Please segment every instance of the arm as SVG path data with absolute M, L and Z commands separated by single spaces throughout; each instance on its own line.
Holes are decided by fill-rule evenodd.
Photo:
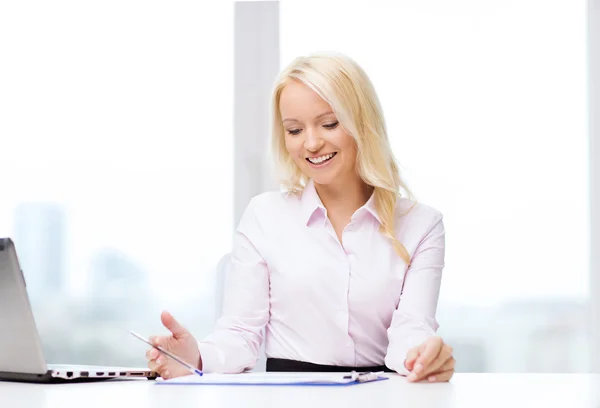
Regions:
M 223 313 L 217 323 L 214 331 L 199 343 L 202 368 L 204 372 L 238 373 L 253 367 L 256 363 L 260 346 L 262 342 L 262 331 L 269 319 L 269 282 L 268 269 L 266 263 L 259 253 L 252 241 L 261 232 L 251 202 L 244 214 L 234 237 L 233 250 L 231 256 L 231 267 L 225 276 Z
M 440 288 L 442 271 L 444 266 L 445 246 L 445 232 L 442 218 L 440 214 L 433 222 L 432 226 L 418 245 L 406 274 L 400 301 L 392 319 L 388 334 L 389 343 L 385 362 L 387 366 L 400 374 L 407 375 L 409 371 L 404 364 L 408 351 L 412 348 L 421 344 L 434 335 L 438 328 L 438 324 L 435 318 Z

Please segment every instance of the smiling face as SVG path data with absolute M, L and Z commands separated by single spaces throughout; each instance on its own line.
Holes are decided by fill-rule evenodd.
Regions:
M 279 107 L 285 131 L 285 144 L 288 152 L 296 164 L 306 176 L 312 179 L 315 184 L 326 185 L 344 183 L 359 177 L 355 170 L 357 150 L 355 141 L 340 125 L 330 105 L 311 89 L 299 81 L 291 80 L 286 84 L 281 93 Z

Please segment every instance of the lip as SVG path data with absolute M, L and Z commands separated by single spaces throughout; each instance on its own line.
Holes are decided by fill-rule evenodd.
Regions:
M 328 154 L 335 154 L 332 158 L 321 164 L 315 164 L 311 162 L 308 160 L 309 158 L 320 157 L 326 154 L 321 154 L 308 157 L 305 160 L 309 166 L 315 169 L 321 169 L 327 167 L 333 160 L 337 155 L 337 152 L 333 152 L 331 153 L 325 153 Z

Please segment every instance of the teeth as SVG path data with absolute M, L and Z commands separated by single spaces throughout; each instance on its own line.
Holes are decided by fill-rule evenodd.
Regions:
M 332 153 L 330 154 L 329 154 L 314 158 L 308 158 L 309 161 L 314 164 L 318 164 L 329 159 L 333 157 L 334 154 Z

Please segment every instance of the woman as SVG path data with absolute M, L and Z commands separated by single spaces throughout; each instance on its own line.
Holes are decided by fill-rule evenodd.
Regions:
M 445 251 L 444 230 L 441 213 L 433 209 L 400 196 L 406 191 L 390 147 L 379 102 L 369 78 L 353 60 L 340 54 L 315 54 L 297 59 L 280 74 L 273 93 L 272 148 L 285 191 L 264 193 L 251 200 L 235 233 L 231 271 L 227 276 L 223 314 L 212 333 L 200 343 L 169 314 L 164 312 L 160 318 L 172 335 L 153 338 L 154 344 L 163 346 L 207 372 L 238 373 L 252 368 L 256 363 L 264 329 L 268 371 L 322 371 L 385 370 L 407 375 L 409 380 L 448 381 L 454 373 L 453 349 L 434 333 L 438 326 L 435 318 Z M 166 378 L 189 374 L 187 370 L 154 349 L 147 351 L 148 366 Z

